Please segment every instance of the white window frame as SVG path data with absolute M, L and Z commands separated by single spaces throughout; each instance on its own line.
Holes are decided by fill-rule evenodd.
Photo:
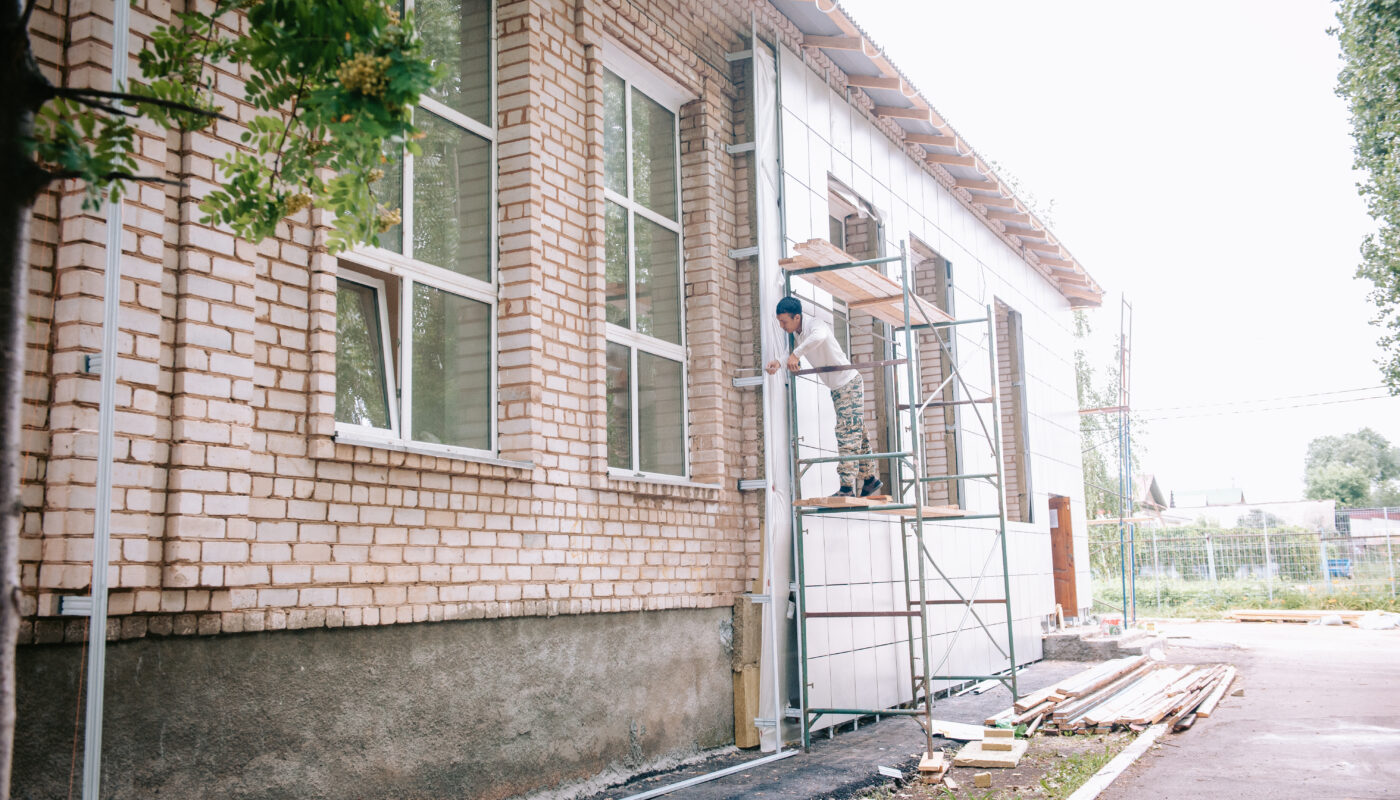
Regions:
M 672 343 L 611 323 L 605 323 L 606 342 L 628 347 L 629 371 L 628 378 L 631 443 L 631 468 L 608 465 L 608 476 L 625 479 L 638 478 L 660 481 L 684 481 L 690 478 L 689 399 L 689 368 L 686 329 L 686 286 L 683 211 L 681 203 L 680 109 L 693 95 L 661 74 L 611 39 L 606 39 L 603 48 L 603 66 L 623 80 L 625 121 L 624 128 L 627 136 L 625 185 L 629 193 L 633 190 L 632 105 L 632 88 L 637 90 L 672 113 L 674 120 L 673 139 L 675 163 L 676 219 L 670 220 L 626 196 L 605 187 L 605 199 L 621 207 L 627 214 L 628 268 L 628 318 L 631 325 L 636 326 L 636 251 L 635 220 L 637 215 L 677 235 L 679 343 Z M 679 474 L 648 472 L 640 468 L 640 418 L 638 355 L 640 351 L 678 362 L 681 368 L 682 469 Z
M 377 284 L 380 305 L 387 309 L 387 292 L 383 281 L 355 271 L 356 266 L 399 278 L 399 327 L 391 331 L 386 310 L 383 317 L 384 345 L 392 352 L 391 341 L 398 340 L 398 359 L 386 361 L 386 380 L 390 385 L 391 415 L 395 428 L 391 432 L 335 420 L 335 441 L 423 453 L 493 460 L 498 452 L 499 423 L 498 330 L 498 144 L 494 123 L 498 110 L 496 4 L 493 0 L 489 11 L 488 54 L 490 109 L 493 125 L 488 126 L 424 94 L 416 107 L 437 116 L 440 120 L 486 140 L 488 147 L 487 273 L 489 281 L 464 275 L 413 258 L 413 154 L 404 151 L 401 208 L 402 253 L 367 244 L 340 255 L 340 271 L 350 280 L 364 284 Z M 484 449 L 412 440 L 412 337 L 410 329 L 414 288 L 417 283 L 488 305 L 490 316 L 489 335 L 487 340 L 490 420 L 488 446 Z M 405 0 L 405 5 L 411 10 L 414 0 Z M 397 385 L 397 396 L 391 391 Z
M 382 280 L 350 269 L 340 268 L 337 273 L 337 280 L 357 284 L 371 290 L 374 295 L 374 301 L 380 333 L 386 396 L 389 419 L 389 429 L 337 421 L 337 433 L 341 430 L 352 431 L 357 435 L 387 440 L 396 439 L 398 429 L 398 396 L 396 384 L 396 362 L 393 357 L 392 338 L 393 331 L 389 323 L 386 283 Z

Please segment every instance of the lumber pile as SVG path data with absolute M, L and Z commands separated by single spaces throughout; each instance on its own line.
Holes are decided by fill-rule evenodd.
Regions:
M 1103 733 L 1122 728 L 1141 729 L 1164 720 L 1172 731 L 1186 730 L 1199 718 L 1208 718 L 1228 690 L 1236 675 L 1235 667 L 1225 665 L 1166 665 L 1139 656 L 1112 660 L 1021 698 L 1013 706 L 985 720 L 987 725 L 1027 726 L 1027 737 L 1037 730 L 1065 733 Z
M 1353 625 L 1367 612 L 1351 610 L 1266 609 L 1249 609 L 1247 610 L 1233 610 L 1228 613 L 1227 617 L 1238 621 L 1259 622 L 1275 622 L 1312 623 L 1326 616 L 1337 616 L 1345 623 Z

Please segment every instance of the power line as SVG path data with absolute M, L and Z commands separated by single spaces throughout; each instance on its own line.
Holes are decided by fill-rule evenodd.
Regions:
M 1178 414 L 1154 416 L 1146 415 L 1135 417 L 1143 421 L 1155 421 L 1250 414 L 1317 406 L 1335 405 L 1374 400 L 1393 399 L 1391 395 L 1386 394 L 1366 397 L 1346 398 L 1284 405 L 1262 408 L 1253 408 L 1204 412 L 1192 414 Z
M 1135 409 L 1139 412 L 1150 413 L 1177 410 L 1185 410 L 1257 403 L 1266 403 L 1279 401 L 1348 394 L 1365 391 L 1384 390 L 1386 386 L 1371 386 L 1358 388 L 1264 398 L 1224 401 L 1210 403 L 1163 407 Z

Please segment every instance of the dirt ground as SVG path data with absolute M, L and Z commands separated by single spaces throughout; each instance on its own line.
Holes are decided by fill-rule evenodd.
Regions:
M 1037 735 L 1032 738 L 1030 748 L 1015 769 L 952 768 L 946 773 L 959 787 L 955 790 L 949 789 L 947 782 L 927 783 L 916 779 L 903 787 L 871 793 L 866 796 L 873 799 L 934 798 L 941 800 L 1010 800 L 1020 798 L 1051 798 L 1068 796 L 1063 783 L 1056 779 L 1069 773 L 1095 772 L 1099 763 L 1108 761 L 1132 740 L 1132 735 L 1123 732 L 1103 735 Z M 991 780 L 990 788 L 975 787 L 974 774 L 987 771 Z M 948 752 L 949 760 L 955 754 L 954 750 Z

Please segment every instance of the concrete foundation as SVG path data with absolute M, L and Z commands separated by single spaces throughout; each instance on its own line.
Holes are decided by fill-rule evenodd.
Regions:
M 108 651 L 102 797 L 117 800 L 157 797 L 288 798 L 506 798 L 532 790 L 584 780 L 607 770 L 636 771 L 661 760 L 733 741 L 729 608 L 711 609 L 469 621 L 207 637 L 156 638 L 112 643 Z M 78 704 L 79 646 L 26 646 L 18 650 L 18 711 L 13 796 L 22 800 L 67 798 Z

